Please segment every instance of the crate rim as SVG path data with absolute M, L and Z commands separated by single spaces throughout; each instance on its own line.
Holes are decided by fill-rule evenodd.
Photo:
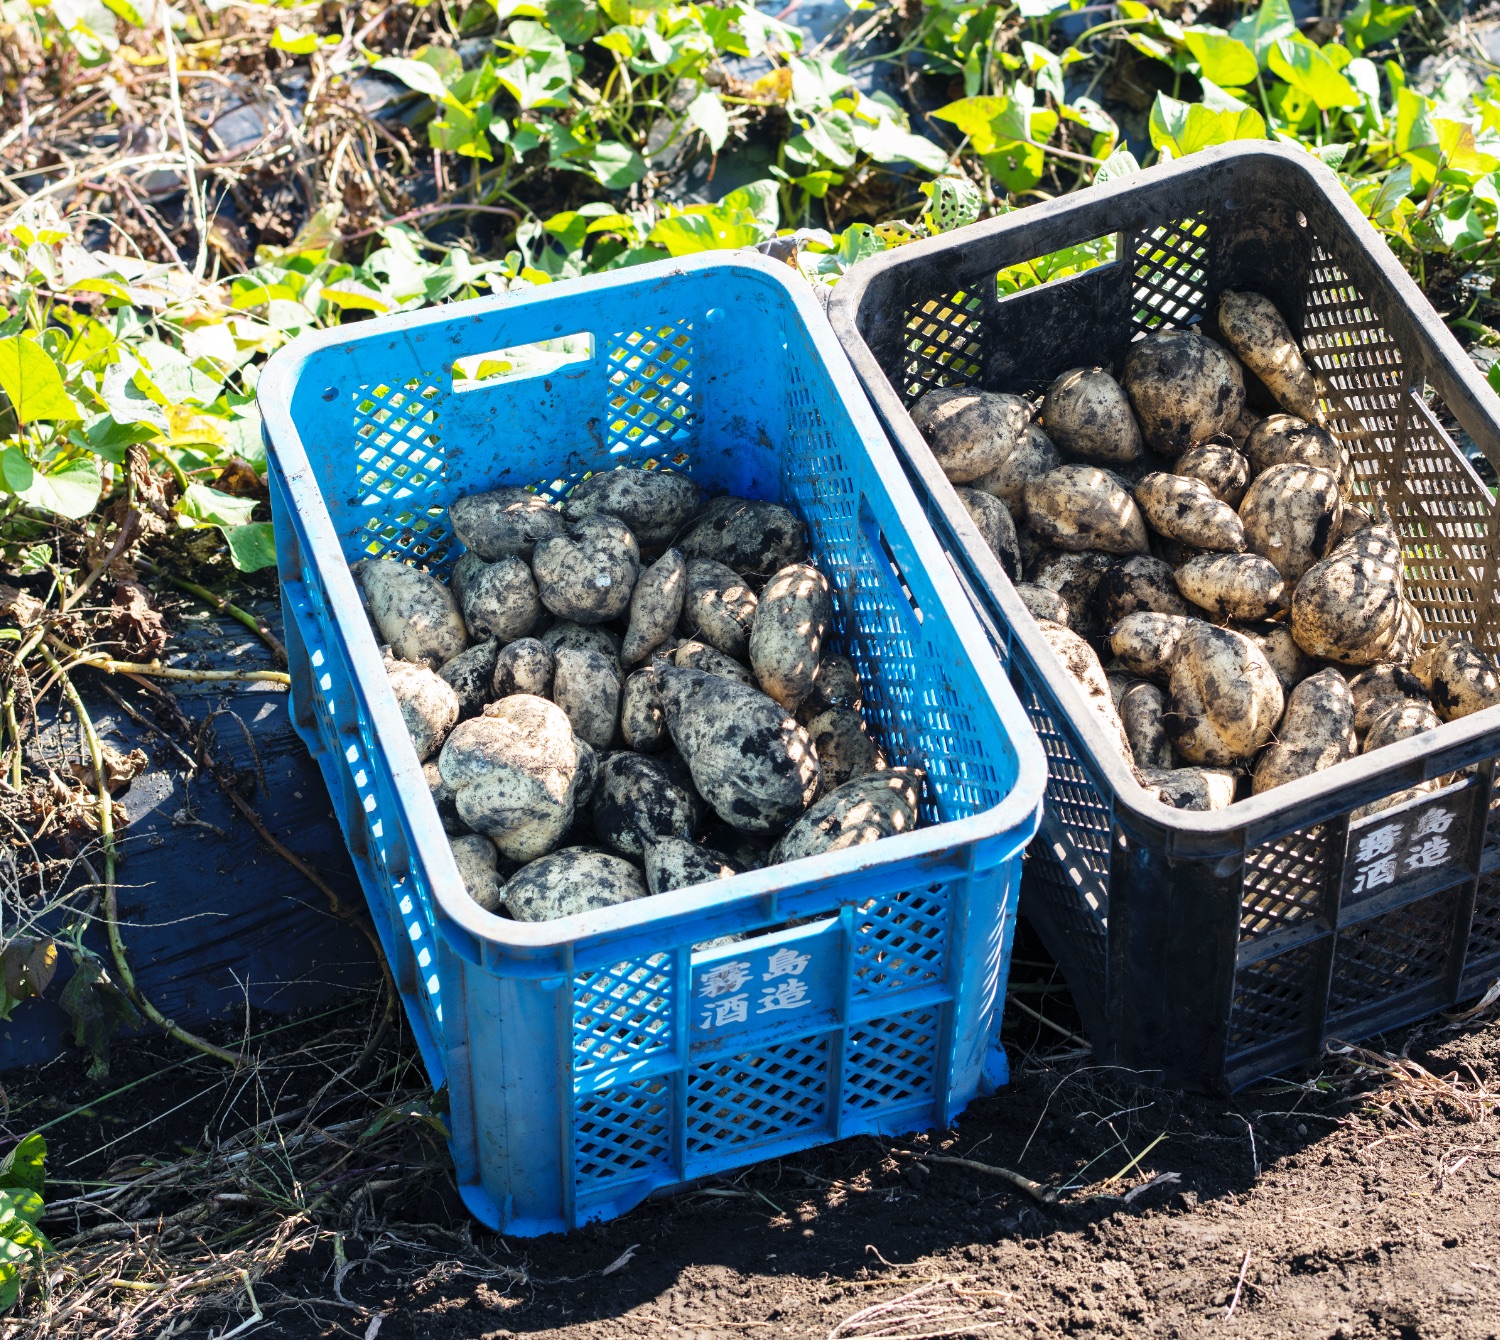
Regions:
M 987 588 L 981 596 L 996 602 L 1013 639 L 1034 663 L 1045 646 L 1014 586 L 992 555 L 859 330 L 858 314 L 871 283 L 918 257 L 941 254 L 957 243 L 1032 232 L 1084 209 L 1105 207 L 1144 186 L 1202 174 L 1221 164 L 1268 159 L 1301 174 L 1368 249 L 1374 277 L 1392 301 L 1431 316 L 1417 324 L 1424 369 L 1455 415 L 1487 424 L 1488 434 L 1464 425 L 1491 463 L 1500 466 L 1500 401 L 1330 169 L 1303 151 L 1279 144 L 1246 141 L 1220 146 L 867 258 L 856 264 L 834 289 L 827 316 L 885 430 L 926 488 L 941 500 L 942 509 Z M 1363 755 L 1215 811 L 1185 811 L 1166 805 L 1144 789 L 1109 738 L 1080 688 L 1065 675 L 1046 674 L 1047 661 L 1039 662 L 1040 678 L 1066 702 L 1066 714 L 1090 757 L 1083 761 L 1106 780 L 1114 819 L 1129 830 L 1166 842 L 1169 854 L 1229 856 L 1351 809 L 1348 792 L 1363 785 L 1370 800 L 1388 791 L 1392 779 L 1413 785 L 1472 762 L 1477 741 L 1500 733 L 1500 705 L 1383 749 L 1378 763 Z
M 698 919 L 708 913 L 760 903 L 768 920 L 777 917 L 777 893 L 829 884 L 904 860 L 939 859 L 956 846 L 967 846 L 971 866 L 989 839 L 1014 838 L 979 868 L 1000 864 L 1029 841 L 1038 826 L 1048 774 L 1042 746 L 1003 672 L 837 339 L 807 282 L 788 266 L 747 250 L 674 259 L 359 322 L 355 335 L 341 327 L 302 334 L 271 356 L 256 387 L 268 451 L 282 471 L 293 509 L 306 529 L 310 559 L 331 551 L 341 556 L 329 573 L 330 617 L 348 650 L 354 675 L 375 689 L 367 695 L 376 748 L 410 826 L 414 856 L 426 868 L 437 912 L 475 940 L 521 960 L 601 942 L 656 924 Z M 986 810 L 872 844 L 783 863 L 715 882 L 643 897 L 602 910 L 529 924 L 486 912 L 467 895 L 381 663 L 379 653 L 319 485 L 291 414 L 291 400 L 310 357 L 327 348 L 450 326 L 496 309 L 541 307 L 560 294 L 630 287 L 706 270 L 732 272 L 778 289 L 791 301 L 822 358 L 911 543 L 1017 755 L 1016 780 L 1002 801 Z

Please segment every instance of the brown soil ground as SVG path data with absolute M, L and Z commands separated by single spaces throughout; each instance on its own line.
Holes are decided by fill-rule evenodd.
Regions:
M 1464 1022 L 1439 1020 L 1225 1100 L 1165 1092 L 1079 1056 L 1046 1055 L 1044 1034 L 1023 1015 L 1011 1034 L 1018 1075 L 1003 1095 L 975 1103 L 951 1131 L 883 1144 L 865 1137 L 751 1168 L 566 1237 L 504 1240 L 470 1225 L 439 1146 L 418 1134 L 399 1157 L 386 1154 L 337 1214 L 286 1215 L 280 1240 L 251 1270 L 260 1324 L 241 1285 L 178 1289 L 152 1263 L 165 1241 L 201 1261 L 232 1262 L 241 1195 L 187 1234 L 157 1238 L 155 1225 L 208 1190 L 118 1209 L 113 1222 L 63 1209 L 46 1223 L 60 1245 L 48 1301 L 32 1287 L 0 1336 L 356 1336 L 369 1340 L 692 1337 L 1139 1336 L 1312 1337 L 1336 1340 L 1500 1337 L 1500 1006 Z M 323 1022 L 290 1032 L 281 1056 L 301 1055 L 252 1084 L 215 1080 L 213 1063 L 194 1059 L 50 1128 L 52 1177 L 113 1180 L 207 1146 L 304 1098 Z M 109 1081 L 83 1085 L 71 1060 L 7 1077 L 13 1133 L 182 1058 L 163 1041 L 120 1046 Z M 350 1090 L 329 1123 L 394 1109 L 417 1088 L 408 1047 L 393 1041 L 370 1064 L 378 1077 Z M 1048 1206 L 988 1174 L 939 1162 L 938 1156 L 1003 1166 L 1070 1193 Z M 155 1298 L 117 1282 L 69 1317 L 70 1289 L 105 1278 L 159 1281 Z M 69 1234 L 93 1225 L 91 1246 L 69 1246 Z M 54 1184 L 49 1201 L 84 1190 Z M 101 1230 L 114 1256 L 98 1258 Z M 276 1236 L 261 1228 L 251 1252 Z

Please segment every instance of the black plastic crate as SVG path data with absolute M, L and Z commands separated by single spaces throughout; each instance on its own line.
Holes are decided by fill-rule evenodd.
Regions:
M 911 421 L 907 410 L 929 387 L 960 384 L 1035 395 L 1068 367 L 1115 363 L 1145 330 L 1208 320 L 1223 289 L 1254 289 L 1276 301 L 1326 384 L 1329 425 L 1351 453 L 1361 497 L 1386 503 L 1403 536 L 1409 596 L 1425 617 L 1429 639 L 1460 632 L 1491 652 L 1500 651 L 1496 553 L 1500 507 L 1458 441 L 1500 467 L 1500 406 L 1440 319 L 1328 170 L 1302 151 L 1262 144 L 1227 146 L 871 258 L 840 282 L 829 311 L 834 326 L 997 645 L 1050 759 L 1044 824 L 1028 855 L 1022 905 L 1065 972 L 1100 1054 L 1187 1087 L 1233 1087 L 1318 1056 L 1327 1038 L 1358 1039 L 1474 996 L 1500 974 L 1500 798 L 1495 779 L 1500 707 L 1212 813 L 1178 812 L 1145 793 L 1051 653 Z M 1066 248 L 1108 237 L 1115 258 L 1068 277 L 1015 292 L 997 276 Z M 1457 782 L 1351 825 L 1351 813 L 1377 799 L 1460 770 Z

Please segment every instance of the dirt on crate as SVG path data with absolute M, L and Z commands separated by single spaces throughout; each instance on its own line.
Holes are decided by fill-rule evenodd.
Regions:
M 48 1123 L 48 1229 L 57 1247 L 0 1337 L 360 1336 L 362 1340 L 677 1337 L 1195 1336 L 1355 1339 L 1500 1336 L 1500 1005 L 1326 1056 L 1320 1069 L 1265 1082 L 1226 1100 L 1168 1092 L 1091 1058 L 1016 1003 L 1065 1019 L 1065 996 L 1021 982 L 1007 1025 L 1018 1074 L 1002 1094 L 973 1104 L 951 1131 L 880 1141 L 865 1136 L 719 1178 L 565 1237 L 505 1240 L 480 1228 L 463 1212 L 413 1047 L 395 1030 L 370 1050 L 380 1006 L 360 996 L 338 1011 L 260 1038 L 260 1066 L 235 1073 L 153 1038 L 118 1045 L 110 1079 L 89 1085 L 71 1058 L 5 1077 L 10 1135 Z M 1032 1195 L 982 1167 L 1013 1169 L 1049 1191 Z M 337 1077 L 364 1046 L 363 1070 Z

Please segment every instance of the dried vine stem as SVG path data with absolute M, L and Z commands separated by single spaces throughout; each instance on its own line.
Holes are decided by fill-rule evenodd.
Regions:
M 83 729 L 93 768 L 98 808 L 98 819 L 104 858 L 104 905 L 107 936 L 115 966 L 123 986 L 132 1002 L 152 1023 L 185 1044 L 236 1067 L 243 1058 L 201 1038 L 165 1016 L 142 994 L 134 977 L 118 925 L 115 876 L 116 851 L 114 839 L 112 803 L 107 786 L 102 747 L 88 711 L 65 669 L 57 660 L 49 646 L 42 642 L 40 651 L 59 682 Z

